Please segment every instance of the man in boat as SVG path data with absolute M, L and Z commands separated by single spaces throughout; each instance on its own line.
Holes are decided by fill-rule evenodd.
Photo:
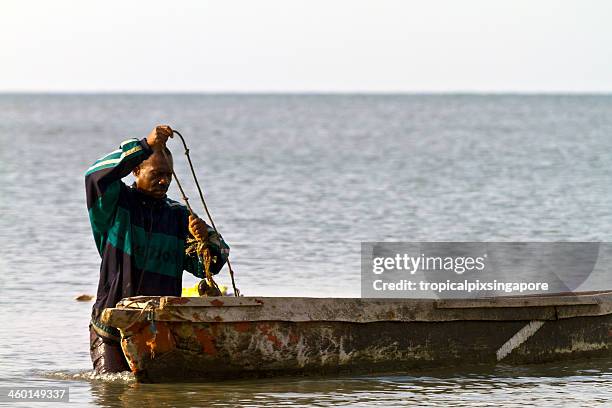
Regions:
M 102 259 L 96 301 L 93 307 L 90 325 L 90 352 L 95 373 L 117 372 L 130 370 L 120 346 L 120 334 L 117 329 L 106 325 L 99 321 L 104 308 L 114 307 L 123 298 L 141 295 L 160 296 L 180 296 L 182 288 L 182 274 L 185 269 L 199 278 L 204 278 L 204 266 L 197 255 L 185 254 L 187 238 L 194 238 L 205 241 L 210 251 L 211 259 L 209 270 L 214 274 L 218 273 L 228 258 L 229 248 L 220 235 L 200 218 L 192 216 L 184 205 L 168 198 L 166 194 L 172 178 L 172 156 L 166 146 L 167 139 L 173 135 L 170 126 L 158 126 L 143 140 L 131 139 L 124 141 L 119 148 L 96 161 L 87 171 L 85 177 L 87 204 L 91 226 L 98 251 Z M 131 173 L 135 176 L 135 182 L 130 188 L 120 180 Z

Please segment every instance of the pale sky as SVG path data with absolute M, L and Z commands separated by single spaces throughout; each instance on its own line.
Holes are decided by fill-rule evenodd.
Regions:
M 0 0 L 0 91 L 129 92 L 439 92 L 612 92 L 612 1 L 582 0 L 373 0 L 369 1 L 349 0 L 220 0 L 216 1 L 94 0 Z

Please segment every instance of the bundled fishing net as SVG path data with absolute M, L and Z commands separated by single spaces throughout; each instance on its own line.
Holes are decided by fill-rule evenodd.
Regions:
M 186 255 L 197 255 L 204 267 L 205 277 L 199 284 L 198 289 L 200 296 L 221 296 L 222 292 L 212 277 L 211 268 L 211 262 L 216 263 L 216 257 L 211 257 L 210 246 L 216 246 L 219 248 L 224 260 L 227 264 L 229 271 L 234 292 L 234 296 L 240 296 L 240 292 L 237 288 L 234 279 L 234 275 L 229 258 L 229 248 L 218 233 L 215 225 L 207 206 L 192 163 L 187 145 L 182 135 L 176 129 L 171 132 L 179 136 L 184 148 L 191 172 L 204 208 L 210 221 L 212 228 L 208 230 L 208 236 L 205 241 L 192 238 L 187 239 Z M 180 191 L 183 200 L 188 209 L 190 214 L 194 214 L 187 197 L 180 182 L 173 168 L 172 174 Z M 164 150 L 160 150 L 168 162 L 169 160 Z
M 188 255 L 197 255 L 204 267 L 205 277 L 198 285 L 198 291 L 201 296 L 221 296 L 222 292 L 218 285 L 214 280 L 210 268 L 211 262 L 217 261 L 211 255 L 209 247 L 209 243 L 193 238 L 188 238 L 187 242 L 186 253 Z

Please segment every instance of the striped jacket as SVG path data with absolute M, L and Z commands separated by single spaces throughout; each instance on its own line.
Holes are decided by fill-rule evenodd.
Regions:
M 87 204 L 92 231 L 98 251 L 102 259 L 96 300 L 92 313 L 92 327 L 102 337 L 112 340 L 120 340 L 118 331 L 101 323 L 99 317 L 104 308 L 113 307 L 123 298 L 140 295 L 181 296 L 182 274 L 185 269 L 199 278 L 204 278 L 203 266 L 198 257 L 185 254 L 186 240 L 190 235 L 188 229 L 188 211 L 185 206 L 168 198 L 156 199 L 125 185 L 121 179 L 131 173 L 133 169 L 154 153 L 145 140 L 130 139 L 122 142 L 120 148 L 97 160 L 87 171 L 85 177 Z M 207 226 L 209 233 L 208 242 L 212 257 L 211 272 L 217 274 L 226 261 L 230 249 L 212 227 Z

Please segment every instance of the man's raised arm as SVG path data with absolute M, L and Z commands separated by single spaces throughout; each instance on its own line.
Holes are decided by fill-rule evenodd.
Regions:
M 121 143 L 120 148 L 106 155 L 98 160 L 87 170 L 85 177 L 87 204 L 91 225 L 99 252 L 103 250 L 103 236 L 110 226 L 115 214 L 120 192 L 123 185 L 121 179 L 129 174 L 141 163 L 157 150 L 165 148 L 166 140 L 172 136 L 172 129 L 168 126 L 156 126 L 144 140 L 129 139 Z
M 131 173 L 133 169 L 150 156 L 153 151 L 148 145 L 146 140 L 128 139 L 121 143 L 120 148 L 100 158 L 86 171 L 85 178 L 87 205 L 90 221 L 98 249 L 102 251 L 102 236 L 110 226 L 115 212 L 122 184 L 121 179 Z

